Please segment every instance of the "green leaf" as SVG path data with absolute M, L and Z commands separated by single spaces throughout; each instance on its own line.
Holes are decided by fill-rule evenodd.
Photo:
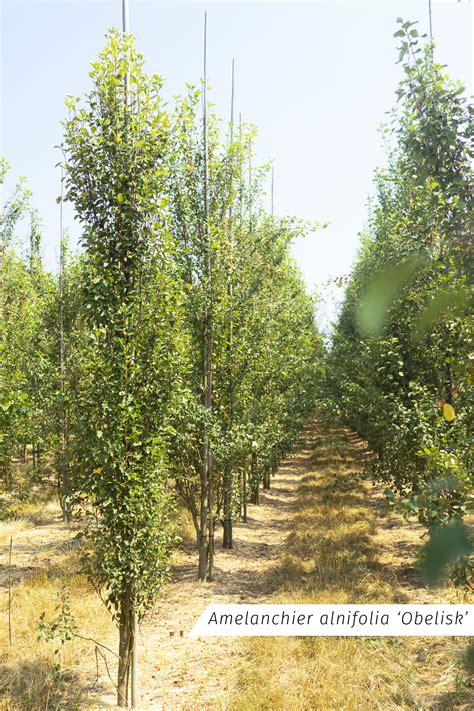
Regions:
M 370 336 L 377 336 L 383 329 L 389 310 L 398 294 L 415 272 L 425 261 L 425 257 L 418 255 L 409 258 L 397 265 L 385 269 L 372 279 L 367 288 L 365 294 L 358 307 L 358 323 L 362 332 Z
M 444 570 L 448 564 L 454 564 L 462 557 L 470 554 L 473 549 L 472 543 L 466 525 L 461 521 L 455 520 L 450 522 L 442 528 L 436 528 L 431 531 L 428 543 L 424 546 L 422 569 L 427 581 L 433 584 L 438 582 Z
M 440 320 L 448 316 L 452 317 L 464 311 L 467 305 L 469 298 L 469 294 L 465 288 L 461 287 L 455 290 L 447 289 L 439 292 L 435 294 L 415 321 L 413 325 L 413 331 L 415 338 L 420 339 Z

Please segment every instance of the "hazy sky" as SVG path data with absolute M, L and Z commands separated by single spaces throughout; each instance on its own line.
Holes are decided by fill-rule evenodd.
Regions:
M 137 38 L 137 48 L 145 54 L 147 70 L 164 75 L 166 97 L 182 92 L 185 82 L 197 83 L 201 77 L 203 13 L 208 10 L 208 72 L 212 89 L 211 98 L 226 120 L 229 113 L 231 60 L 236 60 L 236 112 L 259 127 L 258 152 L 262 159 L 274 158 L 276 214 L 293 214 L 307 219 L 332 222 L 325 231 L 301 241 L 293 247 L 295 256 L 310 286 L 349 271 L 364 222 L 373 170 L 385 160 L 377 129 L 394 102 L 394 93 L 400 74 L 394 36 L 397 16 L 419 21 L 420 32 L 428 32 L 428 0 L 360 2 L 356 0 L 321 2 L 158 2 L 154 0 L 130 0 L 130 29 Z M 46 263 L 54 269 L 58 257 L 59 216 L 56 198 L 59 193 L 59 151 L 53 147 L 61 141 L 65 94 L 81 95 L 87 90 L 89 65 L 103 45 L 106 28 L 121 25 L 121 0 L 99 1 L 1 0 L 1 152 L 12 165 L 12 179 L 26 175 L 44 226 Z M 469 0 L 433 1 L 433 33 L 437 43 L 436 58 L 446 65 L 451 77 L 461 79 L 472 90 L 473 7 Z M 70 208 L 65 219 L 73 239 L 79 234 Z

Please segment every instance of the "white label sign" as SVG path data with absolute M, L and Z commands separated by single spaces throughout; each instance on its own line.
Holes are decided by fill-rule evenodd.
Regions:
M 388 604 L 384 605 L 310 604 L 211 604 L 201 615 L 191 631 L 190 636 L 411 636 L 468 636 L 474 634 L 474 605 L 406 605 Z

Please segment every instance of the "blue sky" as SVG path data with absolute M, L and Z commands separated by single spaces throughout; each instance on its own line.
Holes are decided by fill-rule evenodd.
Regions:
M 226 120 L 229 112 L 231 59 L 236 58 L 236 112 L 259 127 L 258 152 L 263 162 L 273 157 L 275 168 L 275 212 L 332 223 L 326 230 L 295 244 L 293 252 L 310 286 L 349 271 L 364 222 L 374 169 L 385 160 L 377 128 L 394 102 L 394 93 L 400 74 L 393 35 L 397 17 L 419 21 L 420 31 L 428 32 L 428 0 L 360 2 L 356 0 L 321 2 L 158 2 L 154 0 L 130 0 L 130 29 L 137 38 L 137 47 L 144 53 L 148 70 L 165 76 L 165 95 L 170 98 L 183 90 L 185 82 L 198 83 L 201 75 L 203 10 L 208 10 L 208 68 L 213 102 Z M 1 150 L 12 166 L 11 181 L 20 175 L 26 176 L 44 225 L 46 264 L 55 269 L 58 253 L 59 214 L 56 198 L 59 193 L 59 152 L 53 147 L 61 141 L 61 121 L 65 115 L 64 96 L 68 93 L 80 96 L 87 90 L 89 65 L 103 45 L 106 28 L 121 25 L 121 0 L 47 1 L 1 0 Z M 473 8 L 470 0 L 433 1 L 433 31 L 437 46 L 436 55 L 453 78 L 460 78 L 472 93 Z M 73 239 L 77 239 L 78 230 L 69 207 L 64 218 Z M 330 303 L 332 291 L 326 291 Z

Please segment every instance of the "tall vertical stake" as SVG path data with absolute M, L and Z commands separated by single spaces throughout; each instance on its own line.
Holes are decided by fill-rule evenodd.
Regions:
M 209 172 L 208 149 L 208 133 L 207 110 L 207 12 L 205 12 L 204 25 L 204 36 L 203 59 L 203 130 L 204 152 L 204 208 L 205 210 L 206 232 L 209 239 L 208 219 L 209 217 L 209 202 L 208 198 L 209 186 Z M 209 252 L 208 257 L 211 256 Z
M 64 170 L 62 165 L 61 167 L 61 187 L 60 210 L 60 247 L 59 270 L 60 309 L 60 365 L 61 385 L 62 401 L 64 398 L 64 386 L 65 364 L 64 331 L 64 241 L 63 218 L 63 188 Z M 64 435 L 64 428 L 62 424 L 62 438 Z
M 130 695 L 132 708 L 138 709 L 140 704 L 139 669 L 138 618 L 136 611 L 127 607 L 128 622 L 129 627 L 128 642 L 130 653 L 127 671 L 126 694 L 128 699 L 128 686 L 130 678 Z M 130 99 L 130 71 L 129 67 L 130 59 L 130 53 L 127 47 L 126 58 L 127 64 L 124 82 L 125 126 L 128 126 Z M 122 0 L 122 31 L 124 37 L 129 34 L 129 5 L 128 0 Z M 119 700 L 122 706 L 124 702 L 119 692 Z
M 432 42 L 433 37 L 432 28 L 432 7 L 431 0 L 428 0 L 429 12 L 429 27 L 430 39 Z
M 244 169 L 243 162 L 242 139 L 242 115 L 239 111 L 239 146 L 242 153 L 240 160 L 240 165 L 239 188 L 240 192 L 239 201 L 239 226 L 242 230 L 243 209 L 244 191 Z M 241 487 L 241 518 L 245 524 L 247 521 L 247 502 L 246 479 L 246 466 L 242 469 L 240 481 Z
M 248 178 L 249 203 L 249 229 L 251 233 L 252 227 L 252 211 L 253 207 L 252 194 L 252 140 L 250 136 L 249 138 L 248 147 L 249 151 L 248 166 L 249 173 Z
M 66 423 L 65 400 L 65 356 L 64 311 L 64 238 L 63 215 L 63 193 L 64 169 L 61 165 L 60 222 L 60 244 L 59 267 L 59 328 L 60 372 L 61 414 L 61 426 L 60 479 L 61 501 L 64 517 L 67 522 L 71 522 L 71 513 L 69 497 L 69 488 L 65 463 L 66 449 Z
M 125 37 L 129 32 L 129 9 L 128 0 L 122 0 L 122 32 Z M 124 84 L 125 98 L 125 106 L 128 107 L 129 103 L 129 92 L 130 78 L 129 73 L 128 62 L 129 56 L 127 51 L 127 70 L 125 76 Z
M 274 169 L 272 166 L 271 173 L 271 214 L 273 217 L 274 211 Z
M 228 282 L 229 316 L 228 363 L 229 387 L 229 399 L 230 429 L 233 425 L 234 413 L 234 405 L 233 358 L 233 244 L 233 221 L 234 177 L 234 148 L 233 144 L 234 138 L 234 106 L 235 84 L 235 61 L 233 58 L 232 63 L 231 94 L 230 129 L 230 176 L 228 217 L 229 231 L 229 259 Z M 224 519 L 223 548 L 232 549 L 232 492 L 233 474 L 232 465 L 230 458 L 225 462 L 224 473 L 224 488 L 223 497 Z
M 61 409 L 61 451 L 60 455 L 61 465 L 61 475 L 62 505 L 64 516 L 67 522 L 71 522 L 71 506 L 69 498 L 69 485 L 65 462 L 66 452 L 66 428 L 65 389 L 66 363 L 65 344 L 64 309 L 64 269 L 65 265 L 64 244 L 63 209 L 63 190 L 64 170 L 61 165 L 61 189 L 60 212 L 60 245 L 59 268 L 59 317 L 60 375 Z
M 231 90 L 231 102 L 230 125 L 230 133 L 231 143 L 233 140 L 234 116 L 234 106 L 235 84 L 235 59 L 232 59 L 232 67 Z
M 212 408 L 212 277 L 212 247 L 209 226 L 209 166 L 208 143 L 207 96 L 207 12 L 204 14 L 203 78 L 203 139 L 204 161 L 204 231 L 206 255 L 205 260 L 205 283 L 207 302 L 204 328 L 203 361 L 204 408 L 208 419 Z M 214 539 L 212 458 L 209 439 L 209 422 L 206 421 L 203 444 L 201 491 L 201 514 L 200 519 L 201 533 L 198 580 L 213 580 L 213 557 Z
M 243 156 L 241 156 L 240 161 L 240 169 L 239 200 L 239 213 L 240 224 L 242 220 L 243 206 L 243 197 L 244 193 L 243 178 L 243 159 L 242 161 Z M 239 111 L 239 145 L 241 151 L 242 149 L 242 115 Z
M 12 645 L 12 614 L 11 616 L 12 610 L 12 553 L 13 539 L 10 535 L 9 555 L 8 572 L 8 626 L 9 642 L 10 648 Z
M 123 33 L 126 34 L 129 32 L 129 15 L 128 0 L 122 0 L 122 15 Z
M 132 655 L 131 662 L 131 704 L 133 709 L 138 709 L 140 705 L 139 676 L 139 657 L 138 653 L 139 649 L 138 629 L 138 614 L 132 609 L 131 618 Z

